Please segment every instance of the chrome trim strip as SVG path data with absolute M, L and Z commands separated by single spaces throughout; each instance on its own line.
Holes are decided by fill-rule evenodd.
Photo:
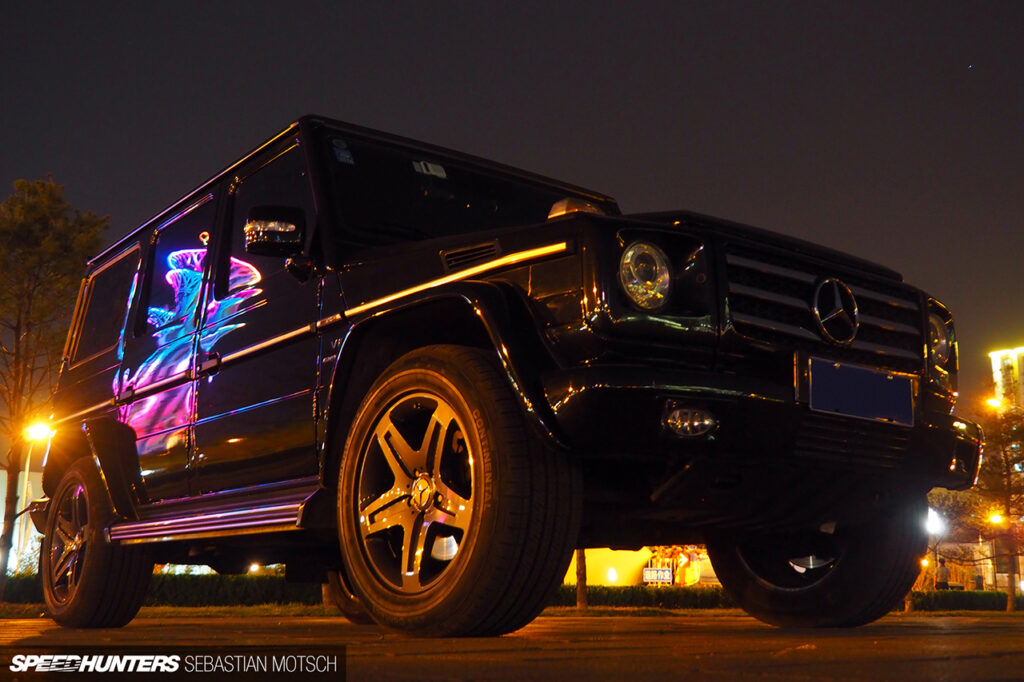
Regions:
M 485 272 L 532 259 L 567 251 L 569 246 L 567 241 L 514 253 L 457 272 L 450 275 L 426 282 L 374 300 L 350 308 L 345 311 L 345 316 L 353 316 L 394 301 L 429 289 L 472 277 Z
M 94 405 L 73 414 L 53 420 L 52 423 L 55 426 L 62 423 L 74 420 L 81 417 L 98 410 L 109 407 L 111 408 L 117 406 L 113 399 L 109 399 L 105 401 Z
M 818 280 L 817 275 L 770 264 L 736 255 L 730 254 L 726 255 L 727 264 L 743 267 L 800 281 L 812 283 Z
M 315 324 L 305 326 L 280 335 L 251 346 L 220 357 L 220 364 L 226 364 L 245 356 L 307 334 L 314 334 L 316 328 Z
M 212 530 L 208 531 L 199 531 L 163 536 L 159 535 L 121 538 L 115 541 L 122 545 L 132 545 L 163 542 L 193 540 L 198 539 L 220 537 L 225 535 L 225 530 Z M 278 525 L 256 526 L 241 528 L 233 528 L 230 532 L 231 536 L 251 535 L 301 530 L 298 526 L 290 522 L 286 522 Z
M 291 394 L 270 399 L 223 413 L 195 420 L 194 425 L 197 426 L 212 422 L 227 416 L 232 416 L 244 413 L 270 405 L 313 394 L 315 389 L 305 389 Z
M 302 502 L 294 502 L 286 504 L 260 508 L 240 509 L 230 511 L 151 521 L 132 522 L 115 525 L 109 531 L 110 539 L 116 541 L 143 537 L 157 538 L 176 537 L 188 533 L 226 532 L 234 529 L 259 527 L 289 523 L 297 528 L 298 512 Z
M 145 385 L 139 388 L 131 387 L 131 398 L 133 399 L 146 396 L 172 385 L 180 383 L 186 383 L 193 379 L 190 369 L 185 371 Z

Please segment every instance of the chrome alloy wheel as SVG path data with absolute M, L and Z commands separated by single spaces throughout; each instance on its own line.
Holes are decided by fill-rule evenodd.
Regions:
M 59 500 L 54 510 L 56 515 L 53 538 L 48 547 L 50 573 L 48 577 L 53 589 L 53 594 L 58 602 L 66 602 L 73 596 L 78 588 L 87 549 L 86 532 L 89 505 L 85 490 L 81 484 L 67 490 L 67 494 Z
M 362 548 L 378 580 L 391 589 L 406 594 L 416 594 L 428 588 L 448 570 L 458 556 L 460 548 L 473 520 L 473 498 L 474 490 L 473 455 L 464 436 L 464 429 L 453 407 L 437 394 L 425 392 L 415 392 L 398 397 L 379 416 L 361 449 L 358 473 L 358 530 Z

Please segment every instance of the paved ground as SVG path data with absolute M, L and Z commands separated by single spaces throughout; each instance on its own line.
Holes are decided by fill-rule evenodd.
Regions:
M 581 680 L 835 680 L 897 680 L 904 682 L 940 680 L 1024 680 L 1024 618 L 990 614 L 975 616 L 895 615 L 854 631 L 785 631 L 768 627 L 746 616 L 726 615 L 655 617 L 542 617 L 523 630 L 501 638 L 442 640 L 408 638 L 369 626 L 355 626 L 340 618 L 305 617 L 137 619 L 122 630 L 67 631 L 44 619 L 0 621 L 0 642 L 8 652 L 31 646 L 57 645 L 73 652 L 75 646 L 142 644 L 155 647 L 203 644 L 216 646 L 267 645 L 313 648 L 346 645 L 348 680 Z

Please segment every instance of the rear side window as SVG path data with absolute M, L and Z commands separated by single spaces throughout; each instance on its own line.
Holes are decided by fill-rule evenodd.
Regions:
M 159 228 L 143 298 L 146 312 L 144 317 L 147 333 L 159 331 L 163 343 L 193 331 L 190 325 L 201 295 L 201 286 L 209 240 L 215 217 L 215 203 L 210 195 L 206 195 Z
M 83 361 L 118 344 L 138 272 L 140 250 L 133 247 L 99 269 L 89 279 L 85 296 L 86 308 L 78 337 L 78 341 L 72 362 Z

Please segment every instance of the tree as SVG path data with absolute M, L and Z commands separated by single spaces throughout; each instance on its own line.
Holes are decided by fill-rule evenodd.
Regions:
M 1016 582 L 1016 567 L 1020 544 L 1017 537 L 1024 529 L 1020 521 L 1024 510 L 1024 410 L 1013 406 L 1001 409 L 986 420 L 984 458 L 977 486 L 978 495 L 988 503 L 988 512 L 985 516 L 990 524 L 989 536 L 995 541 L 997 561 L 1005 561 L 1008 573 L 1008 601 L 1007 610 L 1013 610 Z
M 63 188 L 49 179 L 32 181 L 19 180 L 14 183 L 14 192 L 0 204 L 0 432 L 9 439 L 9 449 L 0 466 L 8 475 L 0 543 L 0 600 L 4 592 L 18 501 L 17 479 L 24 466 L 24 430 L 30 420 L 39 416 L 52 395 L 70 315 L 87 258 L 96 252 L 100 244 L 100 233 L 108 226 L 108 218 L 75 209 L 64 199 Z

